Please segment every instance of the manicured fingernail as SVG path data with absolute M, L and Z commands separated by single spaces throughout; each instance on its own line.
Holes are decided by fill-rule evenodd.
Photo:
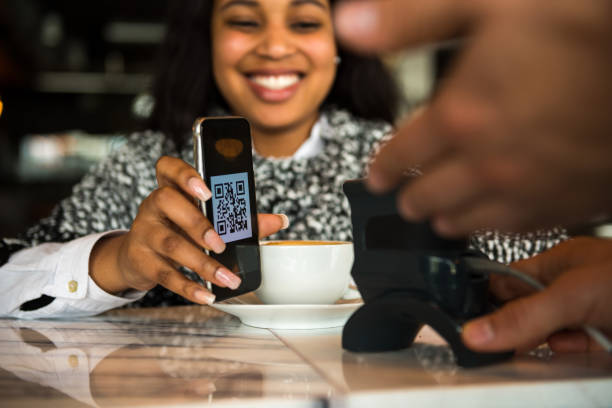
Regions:
M 284 214 L 276 214 L 282 219 L 282 223 L 281 230 L 287 229 L 289 227 L 290 223 L 288 217 Z
M 202 180 L 196 177 L 193 177 L 188 180 L 188 185 L 196 196 L 202 201 L 206 201 L 211 198 L 212 194 L 208 188 Z
M 375 30 L 378 24 L 378 8 L 367 3 L 363 3 L 359 4 L 354 2 L 346 2 L 338 7 L 335 18 L 336 28 L 338 31 L 344 34 L 352 34 L 365 35 L 370 33 Z
M 215 295 L 207 291 L 203 290 L 197 290 L 194 294 L 194 296 L 199 302 L 207 304 L 212 304 L 214 301 L 216 297 Z
M 478 346 L 480 345 L 484 345 L 490 342 L 494 339 L 494 334 L 493 329 L 490 323 L 486 320 L 482 320 L 478 321 L 474 321 L 466 324 L 463 329 L 463 336 L 466 341 L 470 344 Z
M 222 253 L 225 249 L 225 243 L 217 233 L 211 228 L 205 232 L 204 237 L 204 241 L 208 247 L 212 249 L 216 253 Z
M 241 280 L 239 277 L 232 273 L 228 270 L 222 267 L 217 269 L 214 275 L 215 279 L 216 279 L 231 289 L 236 289 L 240 286 Z

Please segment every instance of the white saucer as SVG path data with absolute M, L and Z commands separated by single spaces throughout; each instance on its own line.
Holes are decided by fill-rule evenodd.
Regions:
M 233 315 L 239 318 L 243 324 L 257 328 L 280 329 L 313 329 L 337 327 L 343 326 L 354 311 L 364 304 L 360 303 L 350 303 L 326 305 L 280 305 L 215 303 L 210 306 Z

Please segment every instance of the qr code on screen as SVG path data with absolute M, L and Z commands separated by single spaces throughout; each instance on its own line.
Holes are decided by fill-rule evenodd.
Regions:
M 251 237 L 252 233 L 248 177 L 248 173 L 244 172 L 219 176 L 213 176 L 210 181 L 212 194 L 213 216 L 213 222 L 215 229 L 225 243 Z

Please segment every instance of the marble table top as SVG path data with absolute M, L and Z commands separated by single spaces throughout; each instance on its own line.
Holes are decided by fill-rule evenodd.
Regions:
M 397 352 L 377 353 L 350 353 L 341 348 L 341 328 L 310 330 L 265 330 L 242 325 L 237 318 L 209 307 L 190 306 L 168 308 L 116 310 L 97 317 L 69 321 L 53 320 L 35 321 L 0 319 L 0 407 L 158 407 L 162 406 L 183 407 L 387 407 L 562 406 L 599 407 L 612 406 L 612 356 L 604 353 L 554 355 L 546 347 L 493 366 L 468 369 L 458 367 L 448 346 L 429 328 L 424 328 L 411 348 Z

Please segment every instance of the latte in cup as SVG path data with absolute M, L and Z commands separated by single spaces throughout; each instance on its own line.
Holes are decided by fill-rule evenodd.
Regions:
M 254 292 L 264 304 L 333 304 L 347 292 L 350 280 L 350 274 L 354 258 L 353 243 L 345 241 L 293 241 L 273 241 L 261 242 L 260 249 L 262 281 L 260 287 Z

